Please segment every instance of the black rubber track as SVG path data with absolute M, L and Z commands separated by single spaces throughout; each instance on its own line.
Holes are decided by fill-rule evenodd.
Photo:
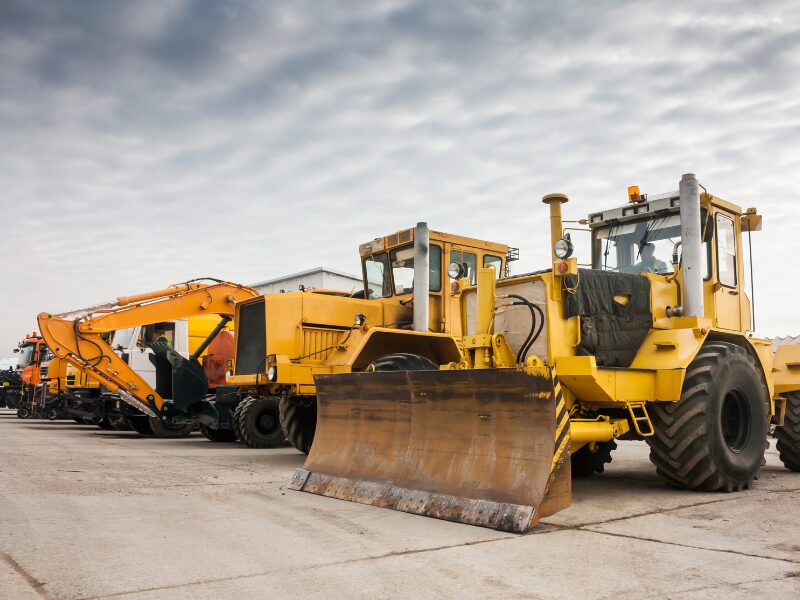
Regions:
M 166 423 L 158 418 L 148 417 L 149 423 L 154 435 L 160 438 L 182 438 L 187 437 L 194 431 L 196 424 L 192 422 L 182 425 L 177 426 Z
M 317 407 L 316 398 L 310 397 L 297 397 L 293 398 L 281 398 L 279 404 L 281 426 L 287 441 L 298 450 L 306 454 L 310 451 L 316 427 L 317 416 L 316 411 Z
M 228 442 L 236 442 L 237 438 L 236 433 L 231 429 L 216 429 L 200 424 L 199 428 L 202 434 L 211 441 L 223 443 Z
M 650 447 L 650 459 L 657 468 L 657 472 L 672 485 L 685 489 L 731 492 L 749 488 L 763 463 L 768 428 L 767 405 L 767 391 L 751 356 L 742 348 L 725 342 L 712 342 L 705 344 L 687 369 L 680 400 L 675 403 L 653 403 L 647 408 L 656 434 L 646 439 Z M 738 427 L 727 425 L 730 421 L 730 403 L 741 407 Z
M 234 413 L 234 419 L 238 439 L 243 444 L 252 448 L 274 448 L 282 446 L 286 439 L 280 423 L 278 399 L 273 397 L 249 397 L 239 404 Z
M 780 459 L 786 468 L 795 472 L 800 472 L 800 392 L 792 392 L 784 394 L 786 401 L 786 409 L 784 422 L 783 426 L 776 428 L 775 435 L 777 442 L 776 446 L 779 453 Z
M 598 442 L 591 450 L 589 444 L 582 447 L 576 452 L 571 455 L 571 469 L 573 478 L 586 478 L 603 472 L 605 465 L 612 461 L 612 451 L 618 447 L 614 440 L 606 442 Z

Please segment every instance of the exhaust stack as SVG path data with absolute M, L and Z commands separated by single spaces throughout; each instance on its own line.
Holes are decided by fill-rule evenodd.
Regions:
M 542 198 L 542 202 L 549 205 L 550 211 L 551 241 L 551 256 L 553 261 L 558 260 L 554 250 L 556 242 L 560 240 L 563 236 L 563 230 L 561 204 L 568 202 L 568 197 L 564 194 L 556 193 L 546 195 Z
M 414 274 L 413 297 L 413 330 L 427 332 L 429 328 L 429 252 L 429 230 L 426 222 L 419 222 L 414 230 Z
M 681 238 L 682 255 L 681 262 L 683 294 L 681 312 L 682 316 L 697 317 L 704 317 L 703 277 L 702 270 L 703 260 L 701 242 L 701 226 L 699 184 L 695 175 L 690 173 L 683 175 L 679 185 L 680 203 Z

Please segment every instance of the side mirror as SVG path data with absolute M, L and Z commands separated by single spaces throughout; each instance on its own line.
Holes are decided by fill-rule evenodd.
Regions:
M 680 255 L 679 251 L 682 245 L 681 241 L 677 241 L 673 247 L 672 262 L 673 265 L 678 265 L 680 260 Z

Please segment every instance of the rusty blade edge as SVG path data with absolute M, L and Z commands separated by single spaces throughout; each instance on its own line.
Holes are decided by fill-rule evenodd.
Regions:
M 395 510 L 514 533 L 523 533 L 531 529 L 538 520 L 534 506 L 475 499 L 404 488 L 390 484 L 365 481 L 319 473 L 310 472 L 302 468 L 296 470 L 289 485 L 289 489 Z

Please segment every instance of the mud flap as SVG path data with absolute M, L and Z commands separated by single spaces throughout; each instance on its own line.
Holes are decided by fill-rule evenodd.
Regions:
M 558 384 L 548 367 L 521 369 L 498 369 L 359 373 L 316 376 L 318 419 L 314 442 L 303 468 L 296 471 L 289 487 L 293 489 L 432 517 L 513 532 L 525 532 L 542 518 L 569 506 L 571 495 L 569 452 L 569 418 Z

